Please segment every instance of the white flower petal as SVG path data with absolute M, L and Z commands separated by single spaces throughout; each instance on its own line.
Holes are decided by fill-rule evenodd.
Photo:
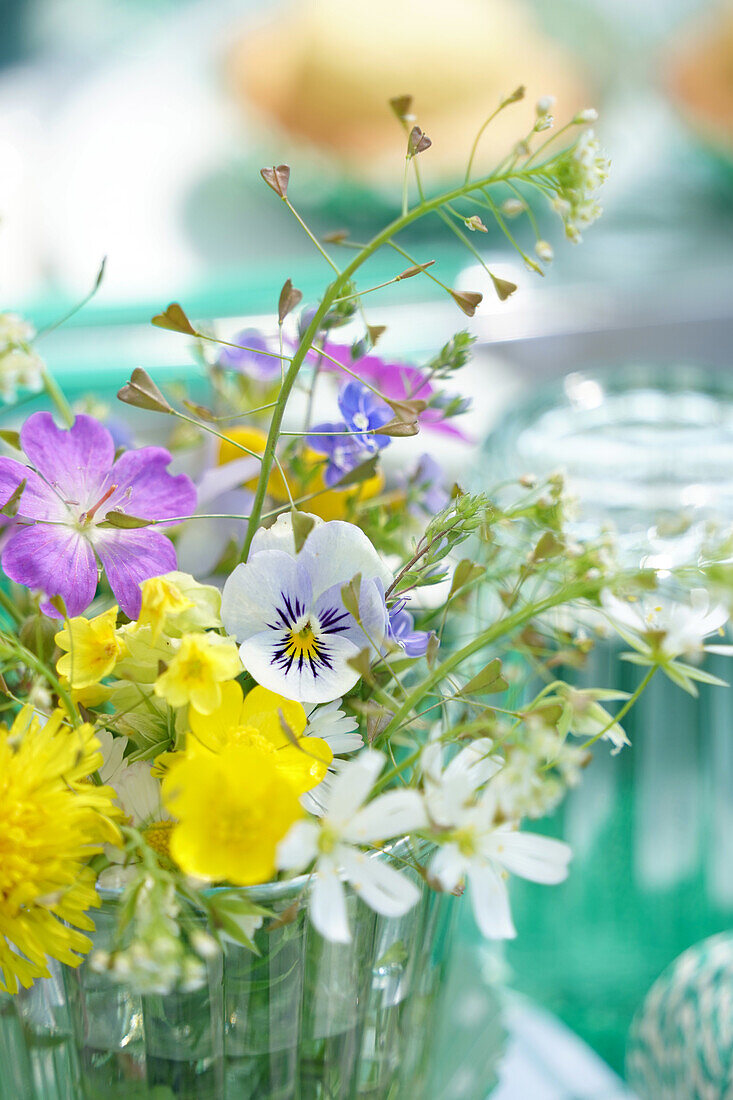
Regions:
M 354 843 L 366 843 L 371 841 L 394 838 L 427 827 L 428 820 L 423 801 L 417 790 L 411 789 L 396 789 L 383 794 L 355 813 L 344 832 L 344 836 Z
M 279 870 L 303 871 L 316 857 L 318 853 L 318 843 L 319 829 L 316 823 L 308 821 L 301 821 L 295 823 L 283 839 L 278 844 L 276 854 L 276 863 Z
M 327 812 L 328 819 L 338 825 L 348 824 L 353 816 L 365 802 L 384 766 L 385 755 L 370 749 L 366 749 L 344 765 L 334 780 L 328 797 Z
M 348 943 L 351 939 L 347 913 L 344 888 L 337 871 L 332 861 L 320 861 L 312 882 L 309 905 L 309 914 L 311 922 L 323 937 L 333 942 Z
M 307 566 L 312 579 L 314 596 L 318 596 L 336 584 L 346 585 L 356 574 L 360 574 L 363 581 L 379 577 L 386 589 L 391 584 L 393 576 L 364 532 L 355 525 L 344 521 L 335 520 L 316 526 L 311 532 L 299 556 Z
M 509 871 L 521 877 L 535 882 L 547 884 L 556 884 L 564 880 L 568 873 L 568 864 L 572 855 L 570 847 L 562 841 L 536 834 L 516 831 L 504 833 L 497 829 L 491 855 Z
M 160 781 L 151 774 L 149 762 L 139 761 L 122 768 L 111 784 L 117 793 L 118 801 L 124 812 L 132 819 L 133 825 L 137 826 L 147 824 L 151 822 L 170 819 L 170 814 L 163 808 Z
M 468 861 L 455 843 L 448 843 L 441 846 L 434 855 L 430 863 L 430 875 L 437 880 L 444 891 L 453 892 L 465 876 L 468 866 Z
M 500 874 L 487 864 L 472 859 L 467 875 L 472 909 L 477 925 L 484 936 L 491 939 L 507 939 L 516 937 L 516 930 L 512 920 L 506 884 Z
M 336 856 L 346 877 L 354 889 L 368 906 L 383 916 L 396 917 L 404 915 L 419 901 L 420 893 L 418 887 L 405 876 L 383 860 L 363 852 L 343 846 L 339 846 Z
M 255 555 L 246 563 L 236 567 L 224 585 L 221 610 L 223 623 L 228 633 L 236 636 L 238 641 L 243 641 L 260 631 L 264 630 L 273 619 L 273 613 L 282 599 L 282 592 L 299 592 L 301 577 L 296 562 L 286 554 L 279 551 L 273 551 Z M 269 629 L 270 636 L 275 637 L 275 631 Z
M 249 557 L 249 562 L 254 555 L 265 550 L 279 550 L 294 558 L 296 554 L 291 513 L 283 513 L 270 528 L 259 528 L 252 541 Z M 324 525 L 324 521 L 318 517 L 308 514 L 310 518 L 314 520 L 314 529 Z
M 492 740 L 488 738 L 481 738 L 467 745 L 450 761 L 445 770 L 446 779 L 451 780 L 455 778 L 464 777 L 469 780 L 469 785 L 475 790 L 482 786 L 495 774 L 499 771 L 502 765 L 502 761 L 496 757 L 490 756 L 494 745 Z

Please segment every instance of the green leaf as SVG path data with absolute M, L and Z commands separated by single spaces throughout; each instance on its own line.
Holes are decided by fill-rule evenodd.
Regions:
M 556 556 L 562 552 L 564 548 L 562 541 L 558 539 L 554 533 L 550 531 L 545 531 L 536 545 L 532 555 L 532 560 L 536 562 L 542 561 Z
M 333 488 L 342 489 L 352 485 L 358 484 L 370 479 L 376 475 L 379 458 L 379 454 L 375 454 L 346 474 L 339 481 L 334 484 Z
M 27 483 L 27 479 L 23 479 L 19 484 L 5 503 L 0 509 L 0 514 L 10 517 L 17 515 L 19 504 Z
M 2 429 L 0 432 L 0 438 L 11 447 L 19 451 L 22 451 L 19 432 L 7 429 Z
M 398 940 L 389 947 L 379 959 L 376 963 L 376 968 L 384 968 L 397 965 L 402 967 L 409 957 L 407 950 L 403 941 Z
M 151 524 L 153 521 L 124 513 L 120 511 L 112 510 L 106 516 L 104 521 L 97 525 L 101 528 L 135 529 L 145 527 Z
M 299 553 L 312 530 L 315 525 L 315 517 L 309 514 L 293 509 L 291 512 L 294 540 L 296 553 Z
M 153 317 L 151 323 L 156 326 L 168 330 L 195 336 L 198 335 L 179 303 L 174 302 L 169 304 L 164 312 Z
M 496 693 L 506 690 L 508 684 L 501 672 L 501 662 L 500 658 L 494 658 L 461 689 L 461 694 L 483 694 Z
M 465 586 L 485 573 L 485 567 L 479 565 L 473 562 L 469 559 L 462 559 L 455 568 L 449 594 L 449 598 Z
M 360 608 L 359 604 L 360 600 L 361 574 L 356 574 L 347 585 L 342 586 L 341 591 L 342 602 L 347 611 L 359 622 L 360 618 Z

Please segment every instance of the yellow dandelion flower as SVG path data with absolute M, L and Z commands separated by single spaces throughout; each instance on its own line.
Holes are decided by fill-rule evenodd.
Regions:
M 177 820 L 170 834 L 170 855 L 184 872 L 211 881 L 227 881 L 237 885 L 249 885 L 270 880 L 275 872 L 275 853 L 277 845 L 302 813 L 295 790 L 278 769 L 272 756 L 256 747 L 232 743 L 220 753 L 188 755 L 170 771 L 163 782 L 163 802 Z
M 57 670 L 70 684 L 73 689 L 85 688 L 96 684 L 106 676 L 110 675 L 124 651 L 124 643 L 116 631 L 117 606 L 91 619 L 80 616 L 68 620 L 63 629 L 55 635 L 55 642 L 65 653 L 57 662 Z
M 95 928 L 86 911 L 98 903 L 93 874 L 87 866 L 89 858 L 101 850 L 104 842 L 121 842 L 114 820 L 119 815 L 111 788 L 90 784 L 86 778 L 103 763 L 93 728 L 87 724 L 71 729 L 57 710 L 45 723 L 26 705 L 9 728 L 0 724 L 0 991 L 17 992 L 19 984 L 28 988 L 36 978 L 48 976 L 47 962 L 50 957 L 74 967 L 92 944 L 85 932 Z
M 255 687 L 244 698 L 241 686 L 235 681 L 222 685 L 220 705 L 208 715 L 202 714 L 192 707 L 189 712 L 190 733 L 186 743 L 189 755 L 208 751 L 221 752 L 231 745 L 242 745 L 256 748 L 272 758 L 278 770 L 291 784 L 299 795 L 312 789 L 323 779 L 333 758 L 329 745 L 320 738 L 303 736 L 307 721 L 306 714 L 301 704 L 278 695 L 260 686 Z
M 241 672 L 242 668 L 236 643 L 215 634 L 184 634 L 178 649 L 170 661 L 167 668 L 156 680 L 154 690 L 156 695 L 163 698 L 174 708 L 190 704 L 202 714 L 211 714 L 221 703 L 223 682 L 231 680 Z

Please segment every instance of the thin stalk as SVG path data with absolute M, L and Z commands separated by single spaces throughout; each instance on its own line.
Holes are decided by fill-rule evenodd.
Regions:
M 59 414 L 69 429 L 73 426 L 75 418 L 74 414 L 68 401 L 60 387 L 45 365 L 42 369 L 42 378 L 44 387 L 48 396 L 53 403 Z
M 288 198 L 284 197 L 284 202 L 296 219 L 304 231 L 338 276 L 340 273 L 339 269 L 304 221 L 295 209 Z

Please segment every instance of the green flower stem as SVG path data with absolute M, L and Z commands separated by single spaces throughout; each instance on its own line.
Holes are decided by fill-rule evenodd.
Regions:
M 55 379 L 45 365 L 42 369 L 42 378 L 45 390 L 48 396 L 66 425 L 67 428 L 71 428 L 74 422 L 75 418 L 74 414 L 69 403 Z
M 650 682 L 660 666 L 654 663 L 648 670 L 645 676 L 635 691 L 619 710 L 617 714 L 613 716 L 607 725 L 600 731 L 581 745 L 580 749 L 586 749 L 590 747 L 607 733 L 613 726 L 621 721 L 636 703 Z
M 425 199 L 406 213 L 397 218 L 376 235 L 353 259 L 328 287 L 289 365 L 274 409 L 262 462 L 250 519 L 240 559 L 246 561 L 253 538 L 260 522 L 270 474 L 275 457 L 275 451 L 287 403 L 306 354 L 313 344 L 321 327 L 321 323 L 336 299 L 340 297 L 355 274 L 369 258 L 396 235 L 418 220 L 438 210 L 446 204 L 489 186 L 511 178 L 525 179 L 528 173 L 509 170 L 504 173 L 494 173 L 481 179 L 464 184 L 431 199 Z M 334 263 L 317 243 L 320 250 L 336 270 Z M 295 213 L 289 202 L 288 207 Z M 312 239 L 312 234 L 305 228 Z
M 412 691 L 376 741 L 374 747 L 388 738 L 409 719 L 415 708 L 438 684 L 455 670 L 467 659 L 539 615 L 555 607 L 581 597 L 593 597 L 605 582 L 590 582 L 586 579 L 573 581 L 561 587 L 552 595 L 535 603 L 528 604 L 520 610 L 493 624 L 467 644 L 450 655 L 442 662 Z

